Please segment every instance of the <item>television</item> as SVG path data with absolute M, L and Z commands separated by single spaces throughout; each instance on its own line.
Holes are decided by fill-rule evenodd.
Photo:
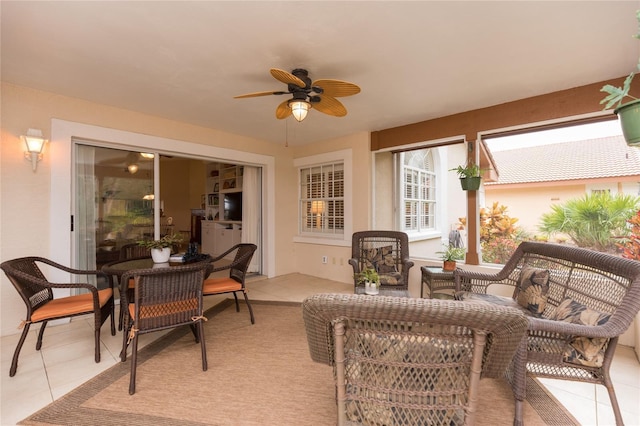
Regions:
M 232 193 L 224 193 L 224 220 L 231 221 L 242 221 L 242 192 L 236 192 Z

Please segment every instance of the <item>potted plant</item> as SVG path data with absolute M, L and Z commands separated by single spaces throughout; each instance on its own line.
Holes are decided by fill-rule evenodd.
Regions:
M 466 251 L 464 247 L 456 247 L 452 245 L 444 245 L 444 250 L 435 253 L 440 254 L 443 264 L 443 270 L 448 271 L 454 271 L 456 268 L 456 260 L 463 260 Z
M 170 257 L 173 246 L 181 242 L 183 238 L 178 234 L 174 234 L 172 235 L 166 235 L 158 240 L 143 240 L 137 241 L 137 244 L 143 247 L 150 249 L 151 255 L 155 263 L 164 263 L 168 262 Z
M 461 186 L 463 190 L 471 191 L 475 191 L 479 189 L 481 181 L 481 175 L 485 170 L 480 168 L 477 164 L 468 163 L 467 165 L 460 165 L 456 168 L 450 169 L 450 171 L 455 171 L 460 179 Z
M 365 287 L 365 293 L 368 294 L 374 295 L 379 293 L 379 289 L 380 281 L 379 275 L 375 269 L 367 268 L 357 274 L 356 279 L 358 284 L 364 283 Z
M 621 87 L 617 87 L 610 85 L 604 85 L 600 91 L 608 94 L 605 98 L 601 100 L 600 104 L 605 104 L 604 109 L 609 109 L 615 106 L 614 113 L 617 114 L 621 124 L 623 134 L 626 141 L 629 146 L 640 146 L 640 99 L 629 94 L 631 84 L 636 72 L 634 70 L 625 80 Z M 640 40 L 640 10 L 636 12 L 636 18 L 639 24 L 639 28 L 638 32 L 634 37 Z M 623 104 L 622 101 L 627 97 L 632 100 Z M 640 71 L 640 59 L 637 65 L 637 71 Z

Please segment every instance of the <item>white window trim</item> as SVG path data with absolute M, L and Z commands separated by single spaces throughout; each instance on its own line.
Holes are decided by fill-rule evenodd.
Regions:
M 300 207 L 300 196 L 296 193 L 296 199 L 298 207 L 297 215 L 298 227 L 297 233 L 294 237 L 294 242 L 302 243 L 344 246 L 350 246 L 353 232 L 352 207 L 353 167 L 352 160 L 353 154 L 351 149 L 346 149 L 327 153 L 294 159 L 298 183 L 298 189 L 300 186 L 300 168 L 308 167 L 325 164 L 342 162 L 344 165 L 344 231 L 342 235 L 332 235 L 326 234 L 306 235 L 300 233 L 299 221 L 301 216 Z
M 51 173 L 50 258 L 62 264 L 72 265 L 72 259 L 70 223 L 72 200 L 72 162 L 73 138 L 91 140 L 113 142 L 120 145 L 125 149 L 129 147 L 147 148 L 152 151 L 173 152 L 177 154 L 224 159 L 241 163 L 259 165 L 263 168 L 263 196 L 266 202 L 263 219 L 264 223 L 262 239 L 264 248 L 264 265 L 263 274 L 269 277 L 275 277 L 275 158 L 270 156 L 154 136 L 57 119 L 51 119 L 51 141 L 48 147 L 51 159 Z

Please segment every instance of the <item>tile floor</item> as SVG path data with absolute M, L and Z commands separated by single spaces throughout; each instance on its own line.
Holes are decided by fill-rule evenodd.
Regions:
M 102 328 L 101 362 L 97 364 L 93 361 L 93 332 L 90 318 L 82 317 L 63 325 L 48 326 L 41 351 L 35 351 L 35 330 L 31 332 L 22 350 L 17 374 L 12 379 L 8 375 L 12 355 L 19 336 L 14 335 L 1 338 L 1 352 L 0 387 L 1 400 L 0 426 L 12 425 L 67 393 L 84 382 L 119 362 L 118 354 L 122 343 L 120 333 L 110 336 L 108 321 Z M 544 384 L 572 413 L 584 425 L 615 425 L 607 393 L 603 386 L 552 380 L 541 380 Z M 319 292 L 352 293 L 352 285 L 299 274 L 293 274 L 269 279 L 255 277 L 248 280 L 251 300 L 301 301 L 308 295 Z M 640 365 L 631 347 L 618 347 L 612 370 L 612 375 L 626 425 L 640 425 Z M 158 337 L 159 332 L 141 336 L 139 344 L 143 345 Z M 205 298 L 206 307 L 215 305 L 223 296 Z

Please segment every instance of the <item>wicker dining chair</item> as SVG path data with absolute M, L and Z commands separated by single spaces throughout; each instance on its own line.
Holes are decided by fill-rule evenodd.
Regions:
M 99 271 L 73 269 L 42 257 L 24 257 L 3 262 L 0 266 L 20 295 L 27 308 L 26 318 L 23 323 L 23 330 L 14 353 L 9 375 L 15 376 L 17 370 L 19 354 L 28 334 L 31 324 L 41 323 L 36 344 L 36 351 L 41 349 L 44 331 L 48 322 L 53 320 L 89 314 L 94 315 L 95 363 L 100 362 L 100 330 L 102 325 L 110 315 L 111 319 L 111 334 L 115 336 L 114 301 L 112 283 L 108 276 Z M 64 283 L 49 281 L 38 265 L 41 265 L 49 274 L 59 272 L 70 274 L 73 279 L 85 281 L 74 283 L 70 282 Z M 54 297 L 53 289 L 86 290 L 86 293 L 64 297 Z M 95 281 L 94 285 L 88 281 Z
M 396 297 L 335 294 L 318 294 L 303 300 L 302 308 L 310 354 L 314 361 L 333 366 L 338 410 L 338 425 L 368 424 L 385 425 L 473 425 L 476 418 L 479 384 L 480 379 L 486 377 L 498 378 L 502 377 L 525 333 L 527 321 L 523 313 L 515 308 L 444 300 L 400 298 Z
M 144 257 L 151 257 L 150 248 L 142 246 L 137 243 L 131 243 L 123 245 L 120 249 L 119 254 L 119 260 L 125 260 Z
M 560 244 L 533 242 L 522 242 L 500 272 L 490 274 L 458 269 L 454 273 L 458 299 L 487 303 L 509 304 L 520 307 L 526 313 L 529 324 L 527 333 L 508 371 L 516 401 L 514 425 L 523 425 L 523 405 L 526 398 L 526 377 L 530 376 L 583 382 L 603 385 L 607 390 L 617 424 L 622 425 L 623 421 L 612 380 L 609 372 L 619 338 L 630 326 L 640 310 L 640 262 L 583 248 Z M 493 289 L 510 289 L 512 293 L 510 297 L 496 295 Z M 540 290 L 530 283 L 534 276 L 540 277 Z
M 204 283 L 203 290 L 204 296 L 228 293 L 233 293 L 236 306 L 236 311 L 239 312 L 239 304 L 237 292 L 242 292 L 250 314 L 251 323 L 255 324 L 254 314 L 248 296 L 245 281 L 248 268 L 252 258 L 257 248 L 256 244 L 246 243 L 242 243 L 234 246 L 228 250 L 211 260 L 213 267 L 209 272 L 212 273 L 229 270 L 229 277 L 217 277 L 207 278 Z M 224 259 L 235 252 L 234 258 L 232 262 L 227 264 Z M 220 263 L 220 267 L 215 265 Z
M 348 263 L 353 266 L 354 282 L 354 289 L 365 284 L 358 283 L 357 275 L 366 269 L 375 269 L 380 277 L 380 289 L 408 290 L 409 270 L 414 264 L 409 257 L 409 247 L 407 233 L 396 231 L 371 230 L 355 232 L 352 236 L 352 253 Z
M 133 270 L 125 273 L 122 278 L 123 282 L 134 281 L 133 299 L 128 301 L 131 291 L 123 292 L 126 327 L 123 334 L 123 345 L 121 355 L 122 362 L 126 362 L 127 354 L 127 347 L 131 342 L 132 354 L 129 392 L 132 396 L 135 392 L 138 340 L 139 335 L 189 324 L 195 337 L 196 343 L 200 342 L 203 372 L 207 370 L 206 350 L 203 325 L 203 301 L 202 288 L 204 279 L 211 264 L 207 261 L 180 266 Z

